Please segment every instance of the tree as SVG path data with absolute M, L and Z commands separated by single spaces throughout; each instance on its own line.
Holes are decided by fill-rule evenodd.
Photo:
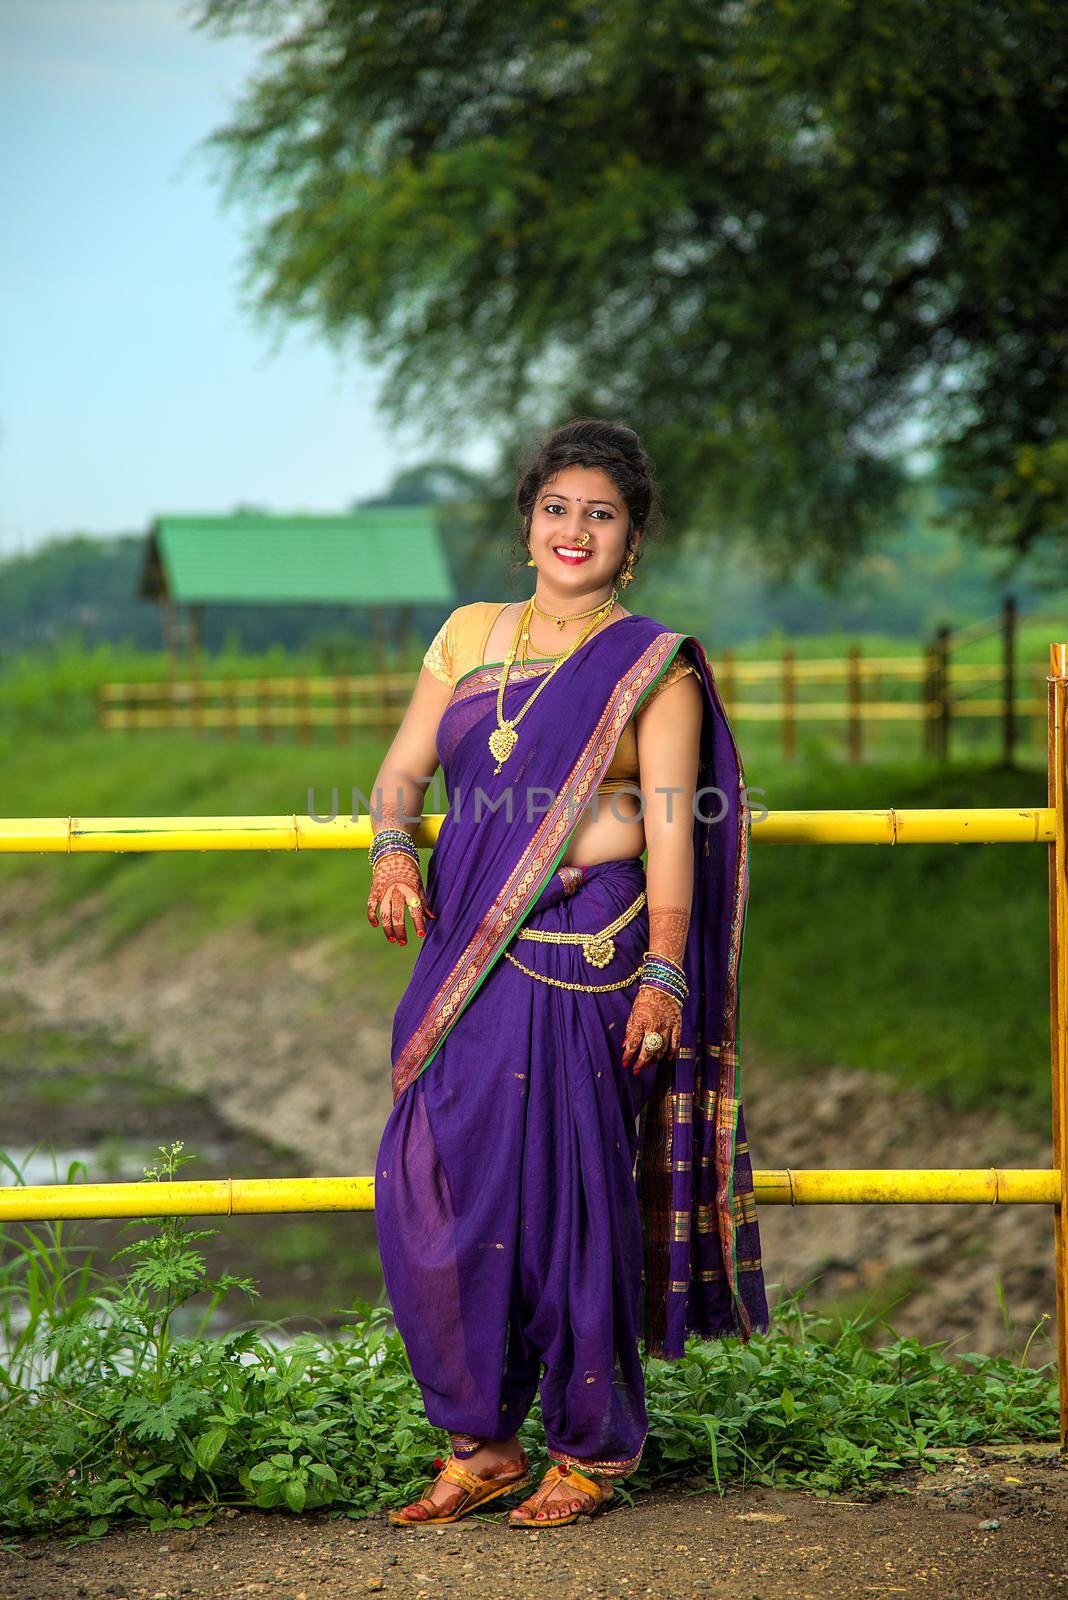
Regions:
M 386 410 L 395 420 L 424 419 L 445 442 L 475 423 L 503 438 L 502 467 L 510 465 L 516 440 L 575 413 L 623 417 L 642 432 L 658 464 L 671 524 L 742 532 L 765 559 L 787 568 L 803 556 L 832 576 L 897 520 L 907 486 L 908 448 L 921 443 L 935 458 L 954 520 L 1013 555 L 1064 542 L 1068 529 L 1066 196 L 1068 11 L 1049 0 L 644 0 L 458 0 L 420 4 L 407 0 L 201 0 L 199 26 L 262 31 L 269 47 L 231 121 L 213 137 L 230 191 L 255 205 L 247 280 L 263 313 L 307 321 L 343 345 L 354 336 L 387 369 Z

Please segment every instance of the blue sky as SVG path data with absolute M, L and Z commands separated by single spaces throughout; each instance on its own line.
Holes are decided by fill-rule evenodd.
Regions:
M 0 0 L 0 556 L 37 546 L 55 533 L 139 531 L 161 510 L 224 509 L 242 501 L 279 509 L 333 510 L 386 486 L 395 470 L 427 453 L 419 435 L 391 435 L 375 413 L 379 379 L 354 347 L 343 360 L 301 328 L 288 333 L 280 346 L 242 305 L 240 283 L 244 212 L 225 208 L 198 143 L 225 119 L 256 56 L 253 40 L 218 40 L 193 30 L 182 0 Z

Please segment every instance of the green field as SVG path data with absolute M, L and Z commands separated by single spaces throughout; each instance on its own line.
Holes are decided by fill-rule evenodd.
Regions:
M 789 1069 L 811 1070 L 813 1062 L 876 1069 L 921 1085 L 956 1108 L 996 1105 L 1036 1131 L 1049 1124 L 1047 850 L 1034 846 L 762 846 L 755 825 L 750 906 L 743 953 L 742 1034 Z M 98 733 L 93 690 L 98 682 L 162 675 L 159 657 L 101 651 L 35 663 L 25 658 L 0 681 L 0 757 L 5 775 L 3 811 L 10 816 L 304 814 L 311 786 L 323 810 L 335 785 L 344 811 L 353 786 L 368 792 L 385 747 L 381 735 L 356 735 L 349 744 L 235 741 L 186 733 Z M 338 941 L 338 970 L 358 970 L 370 1004 L 389 1008 L 403 989 L 416 951 L 391 947 L 366 923 L 367 853 L 156 853 L 80 857 L 0 856 L 0 882 L 29 874 L 48 889 L 41 915 L 59 914 L 91 893 L 99 900 L 98 925 L 111 949 L 167 918 L 176 937 L 192 946 L 209 929 L 250 927 L 284 944 L 332 936 Z M 852 766 L 840 759 L 835 734 L 805 731 L 796 762 L 782 761 L 775 729 L 739 720 L 735 726 L 751 790 L 771 809 L 1045 805 L 1044 749 L 1034 743 L 1015 770 L 1001 770 L 997 732 L 947 768 L 916 755 L 918 729 L 900 733 L 898 752 Z M 275 657 L 205 664 L 206 673 L 315 669 L 316 663 Z M 840 641 L 808 639 L 805 654 L 836 653 Z M 884 641 L 863 641 L 868 654 L 886 647 Z M 745 653 L 771 655 L 768 645 Z

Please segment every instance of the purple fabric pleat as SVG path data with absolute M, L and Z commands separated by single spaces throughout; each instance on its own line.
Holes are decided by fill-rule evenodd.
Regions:
M 621 1475 L 638 1464 L 647 1428 L 638 1344 L 642 1262 L 641 1217 L 632 1173 L 637 1150 L 636 1120 L 660 1068 L 654 1063 L 636 1077 L 621 1066 L 623 1036 L 638 982 L 600 993 L 575 993 L 540 981 L 505 959 L 498 964 L 443 1043 L 432 1070 L 419 1076 L 396 1104 L 385 1128 L 377 1159 L 375 1206 L 383 1273 L 395 1317 L 432 1425 L 479 1438 L 508 1438 L 521 1426 L 541 1381 L 541 1411 L 550 1454 Z M 556 872 L 525 922 L 529 929 L 593 932 L 620 916 L 643 893 L 645 878 L 641 860 L 623 859 L 593 865 L 570 896 Z M 591 967 L 579 946 L 516 941 L 509 948 L 525 967 L 570 982 L 613 984 L 639 969 L 650 929 L 645 904 L 615 937 L 615 954 L 606 967 Z

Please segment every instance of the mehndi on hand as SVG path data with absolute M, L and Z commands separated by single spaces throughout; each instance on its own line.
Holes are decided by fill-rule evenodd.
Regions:
M 637 1075 L 649 1064 L 669 1060 L 675 1055 L 681 1042 L 682 1004 L 663 990 L 649 985 L 641 985 L 639 989 L 629 1017 L 625 1033 L 622 1065 Z M 645 1035 L 652 1032 L 659 1033 L 665 1042 L 662 1050 L 650 1054 L 644 1043 Z
M 650 984 L 640 986 L 626 1027 L 622 1065 L 638 1075 L 649 1063 L 669 1060 L 676 1054 L 681 1042 L 682 1003 L 662 988 Z M 691 912 L 687 905 L 657 905 L 649 906 L 650 949 L 678 964 L 683 961 Z M 658 1033 L 664 1040 L 663 1049 L 651 1052 L 645 1048 L 644 1040 L 646 1033 Z
M 381 856 L 374 867 L 367 905 L 368 918 L 373 926 L 381 925 L 389 942 L 407 943 L 405 916 L 406 908 L 410 913 L 419 938 L 425 937 L 425 918 L 436 916 L 427 899 L 418 862 L 405 850 L 390 850 Z

